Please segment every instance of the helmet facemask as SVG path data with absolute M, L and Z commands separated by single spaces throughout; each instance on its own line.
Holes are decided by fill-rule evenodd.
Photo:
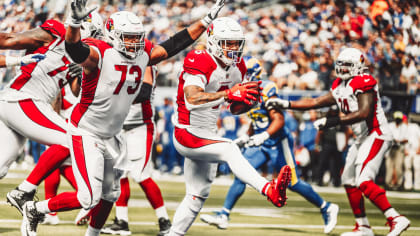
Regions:
M 337 76 L 343 80 L 347 80 L 355 76 L 359 75 L 363 73 L 363 66 L 359 63 L 350 62 L 346 61 L 342 61 L 338 60 L 337 62 L 336 60 L 335 71 Z
M 232 65 L 240 62 L 242 57 L 245 40 L 243 39 L 217 39 L 216 37 L 212 36 L 213 37 L 209 38 L 208 43 L 210 47 L 208 47 L 210 52 L 211 53 L 217 58 L 221 60 L 225 65 L 230 66 Z
M 143 52 L 145 44 L 145 32 L 129 33 L 127 32 L 115 31 L 115 35 L 119 40 L 119 44 L 115 45 L 116 49 L 122 53 L 126 56 L 131 59 L 133 59 L 140 55 Z

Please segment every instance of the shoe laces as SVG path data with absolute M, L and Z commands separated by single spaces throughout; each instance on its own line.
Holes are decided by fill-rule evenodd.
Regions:
M 390 226 L 390 232 L 394 230 L 395 226 L 398 223 L 394 220 L 397 218 L 401 216 L 403 215 L 401 215 L 399 216 L 393 217 L 389 217 L 387 218 L 387 222 L 384 224 Z
M 34 202 L 33 206 L 29 206 L 28 209 L 30 215 L 31 216 L 27 218 L 32 218 L 29 220 L 31 231 L 36 231 L 38 223 L 43 221 L 45 218 L 45 214 L 38 212 L 38 209 L 37 211 L 36 207 Z
M 355 223 L 355 227 L 352 231 L 354 232 L 359 231 L 359 224 L 357 223 Z

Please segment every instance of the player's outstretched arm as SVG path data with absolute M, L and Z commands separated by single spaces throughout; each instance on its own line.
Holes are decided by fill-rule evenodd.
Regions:
M 7 49 L 22 50 L 33 51 L 42 46 L 49 44 L 54 38 L 51 34 L 40 28 L 37 28 L 20 33 L 0 33 L 0 49 Z
M 171 57 L 175 55 L 195 42 L 206 29 L 213 20 L 216 19 L 218 14 L 223 7 L 225 0 L 217 0 L 206 16 L 202 19 L 196 22 L 190 26 L 172 36 L 167 40 L 161 43 L 160 45 L 156 45 L 152 51 L 150 60 L 148 65 L 153 65 L 158 63 L 161 61 Z
M 22 66 L 37 62 L 42 60 L 46 57 L 45 56 L 44 54 L 29 54 L 22 57 L 17 57 L 0 55 L 0 67 L 7 67 Z
M 302 99 L 297 101 L 290 101 L 278 98 L 270 98 L 266 103 L 266 107 L 269 109 L 278 109 L 276 110 L 283 109 L 305 110 L 331 106 L 335 104 L 335 100 L 331 92 L 328 93 L 324 95 L 323 95 L 316 98 Z

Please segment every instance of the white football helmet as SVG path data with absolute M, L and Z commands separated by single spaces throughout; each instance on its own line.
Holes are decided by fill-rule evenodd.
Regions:
M 127 57 L 131 59 L 135 58 L 143 52 L 145 44 L 145 31 L 142 23 L 139 17 L 137 17 L 134 13 L 126 11 L 121 11 L 112 14 L 108 19 L 105 26 L 104 34 L 108 42 L 113 45 L 113 47 Z M 128 39 L 126 38 L 135 39 L 135 41 L 125 41 Z
M 243 50 L 245 42 L 245 37 L 240 25 L 234 20 L 230 18 L 226 17 L 222 17 L 214 20 L 207 30 L 207 50 L 215 57 L 221 60 L 225 65 L 230 66 L 235 63 L 239 63 L 242 57 Z
M 357 75 L 358 75 L 362 74 L 365 68 L 365 58 L 363 54 L 359 49 L 353 48 L 347 48 L 343 50 L 342 50 L 339 55 L 335 63 L 335 69 L 337 77 L 341 78 L 343 80 L 347 80 Z
M 80 28 L 81 38 L 85 38 L 90 37 L 94 38 L 102 35 L 103 33 L 103 26 L 104 26 L 102 17 L 101 16 L 97 11 L 92 11 L 88 16 L 82 23 Z
M 80 30 L 81 38 L 82 39 L 84 39 L 90 37 L 95 38 L 102 35 L 103 33 L 103 26 L 104 28 L 103 20 L 101 16 L 97 11 L 93 11 L 85 18 L 81 24 Z M 72 19 L 70 14 L 68 14 L 68 16 L 65 21 L 65 24 L 64 22 L 65 27 L 68 27 Z

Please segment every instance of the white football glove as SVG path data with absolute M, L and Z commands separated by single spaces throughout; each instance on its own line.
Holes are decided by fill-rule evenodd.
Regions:
M 313 123 L 315 128 L 318 130 L 320 130 L 324 128 L 326 124 L 327 120 L 327 118 L 325 117 L 318 119 Z
M 212 7 L 206 16 L 201 20 L 202 24 L 206 27 L 208 27 L 213 20 L 216 19 L 218 14 L 223 7 L 224 5 L 225 0 L 217 0 L 215 4 Z
M 98 7 L 93 7 L 92 9 L 88 10 L 87 11 L 86 6 L 87 0 L 72 0 L 71 5 L 71 19 L 70 26 L 76 28 L 80 27 L 83 20 L 93 11 Z
M 290 102 L 287 100 L 286 100 L 279 98 L 270 98 L 266 101 L 265 105 L 268 111 L 269 110 L 273 109 L 278 110 L 290 108 Z
M 245 145 L 248 141 L 250 137 L 246 134 L 243 135 L 232 141 L 237 145 L 237 146 L 241 148 L 245 146 Z
M 314 127 L 318 130 L 320 130 L 336 126 L 340 124 L 340 119 L 338 116 L 334 116 L 332 117 L 325 117 L 318 119 L 314 122 Z
M 246 143 L 246 147 L 255 146 L 259 146 L 264 143 L 264 141 L 268 139 L 270 136 L 265 130 L 263 133 L 257 134 L 250 137 L 248 142 Z
M 46 55 L 42 54 L 29 54 L 22 57 L 18 57 L 6 56 L 5 61 L 6 59 L 6 67 L 11 67 L 21 65 L 19 66 L 23 66 L 36 62 L 38 62 L 44 59 Z

